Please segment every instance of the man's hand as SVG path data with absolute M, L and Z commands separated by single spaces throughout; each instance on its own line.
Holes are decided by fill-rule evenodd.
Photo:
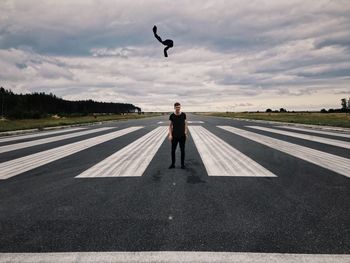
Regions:
M 169 135 L 168 138 L 170 142 L 171 142 L 173 138 L 172 135 Z
M 152 33 L 157 34 L 157 28 L 154 24 L 153 31 L 154 32 Z

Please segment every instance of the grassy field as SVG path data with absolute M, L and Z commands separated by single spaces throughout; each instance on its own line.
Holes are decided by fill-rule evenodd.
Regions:
M 345 127 L 350 128 L 350 115 L 345 113 L 323 113 L 313 112 L 277 113 L 266 113 L 264 112 L 260 113 L 234 112 L 230 112 L 226 113 L 197 113 L 212 116 L 238 118 L 273 121 L 294 123 L 308 124 L 317 125 L 334 126 L 339 127 Z
M 16 130 L 35 129 L 42 129 L 46 127 L 69 125 L 98 122 L 105 121 L 113 120 L 118 121 L 132 119 L 136 119 L 148 117 L 159 116 L 162 114 L 156 113 L 146 113 L 143 115 L 132 114 L 120 115 L 102 115 L 94 117 L 95 116 L 89 116 L 69 117 L 57 118 L 49 117 L 51 118 L 33 119 L 11 120 L 0 120 L 0 132 L 12 131 Z

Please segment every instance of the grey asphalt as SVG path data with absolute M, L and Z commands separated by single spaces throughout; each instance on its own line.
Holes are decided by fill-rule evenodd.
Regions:
M 350 254 L 350 182 L 349 178 L 308 162 L 223 130 L 215 126 L 228 125 L 348 158 L 350 158 L 350 150 L 328 145 L 252 129 L 248 125 L 271 127 L 276 125 L 214 117 L 200 116 L 187 113 L 188 119 L 192 121 L 204 121 L 201 125 L 278 176 L 276 177 L 254 177 L 208 176 L 204 165 L 190 134 L 186 144 L 186 170 L 179 169 L 180 152 L 178 148 L 176 169 L 169 170 L 170 158 L 170 144 L 168 140 L 164 141 L 142 177 L 94 178 L 74 178 L 79 174 L 159 126 L 168 124 L 168 115 L 157 117 L 104 124 L 85 128 L 115 127 L 110 130 L 26 148 L 0 154 L 0 163 L 19 157 L 133 126 L 145 126 L 144 128 L 98 145 L 5 180 L 0 180 L 0 252 L 72 252 L 95 251 L 206 251 L 329 254 Z M 346 141 L 350 139 L 327 135 L 318 136 Z M 310 133 L 297 131 L 298 133 L 314 135 Z M 0 146 L 10 144 L 3 142 Z

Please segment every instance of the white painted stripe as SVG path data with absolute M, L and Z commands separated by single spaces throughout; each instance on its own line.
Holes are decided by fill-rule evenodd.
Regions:
M 17 175 L 54 161 L 91 147 L 105 142 L 137 130 L 144 127 L 138 126 L 136 127 L 132 127 L 116 131 L 106 134 L 73 143 L 54 148 L 19 158 L 12 160 L 6 162 L 0 163 L 0 179 L 6 179 Z
M 204 123 L 203 121 L 187 121 L 187 123 L 197 124 Z M 160 121 L 156 124 L 161 124 L 165 122 Z
M 8 136 L 1 138 L 0 139 L 0 143 L 2 142 L 6 142 L 25 139 L 32 138 L 34 138 L 42 136 L 51 135 L 68 132 L 72 132 L 75 131 L 84 129 L 82 128 L 72 128 L 70 129 L 62 129 L 54 131 L 38 132 L 25 135 Z
M 241 136 L 265 145 L 272 148 L 291 155 L 327 169 L 345 176 L 350 177 L 350 159 L 338 156 L 303 146 L 291 143 L 263 135 L 258 134 L 248 131 L 236 128 L 229 126 L 216 126 L 218 127 Z
M 0 148 L 0 153 L 8 152 L 11 151 L 25 148 L 48 143 L 62 140 L 90 134 L 99 132 L 115 128 L 113 127 L 101 127 L 103 128 L 91 129 L 78 132 L 62 135 L 45 138 L 32 141 L 18 143 L 2 146 Z
M 188 123 L 196 124 L 199 123 L 205 123 L 202 121 L 188 121 Z
M 142 176 L 147 167 L 163 142 L 167 134 L 167 127 L 158 127 L 152 131 L 105 159 L 76 177 L 80 178 L 89 177 L 127 177 Z
M 61 252 L 39 253 L 0 253 L 0 263 L 8 262 L 15 263 L 35 263 L 39 262 L 44 263 L 48 262 L 63 263 L 85 263 L 96 262 L 103 263 L 107 262 L 110 263 L 119 262 L 124 263 L 129 262 L 138 263 L 158 263 L 162 262 L 175 263 L 218 263 L 280 263 L 328 263 L 332 262 L 343 263 L 350 263 L 350 255 L 346 254 L 293 254 L 271 253 L 258 253 L 236 252 L 201 252 L 179 251 L 157 251 L 155 252 Z
M 272 173 L 263 167 L 218 137 L 201 126 L 189 126 L 190 132 L 209 176 L 243 176 L 266 177 L 277 177 Z
M 288 136 L 307 140 L 311 141 L 330 145 L 344 148 L 349 149 L 350 149 L 350 142 L 343 141 L 332 139 L 321 137 L 310 135 L 303 134 L 281 130 L 280 130 L 269 128 L 258 126 L 245 126 L 247 127 L 259 130 L 267 131 L 273 133 L 284 135 Z
M 350 138 L 350 134 L 343 133 L 339 132 L 330 132 L 324 131 L 313 129 L 309 129 L 296 127 L 288 126 L 276 126 L 277 128 L 290 129 L 299 131 L 303 131 L 313 133 L 328 135 L 330 135 L 339 137 Z

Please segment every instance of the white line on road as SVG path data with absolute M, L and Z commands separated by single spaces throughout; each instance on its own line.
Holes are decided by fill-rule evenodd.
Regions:
M 274 126 L 276 127 L 286 129 L 290 129 L 299 131 L 303 131 L 313 133 L 328 135 L 336 136 L 339 137 L 350 138 L 350 134 L 347 134 L 338 132 L 330 132 L 318 130 L 312 129 L 301 128 L 297 127 L 285 126 Z
M 12 160 L 6 162 L 0 163 L 0 180 L 9 178 L 30 170 L 62 158 L 91 147 L 105 142 L 137 130 L 144 127 L 136 126 L 116 131 L 106 134 L 84 140 L 69 144 L 47 150 L 26 156 Z
M 188 121 L 189 124 L 194 124 L 201 123 L 205 123 L 202 121 Z
M 311 141 L 330 145 L 344 148 L 349 149 L 350 149 L 350 142 L 343 141 L 321 137 L 310 135 L 303 134 L 281 130 L 280 130 L 269 128 L 258 126 L 245 126 L 247 127 L 259 130 L 266 131 L 273 133 L 284 135 L 288 136 L 307 140 Z
M 77 176 L 77 178 L 92 177 L 114 177 L 127 176 L 131 177 L 138 176 L 142 176 L 147 167 L 163 142 L 167 134 L 167 127 L 158 127 L 112 155 Z
M 103 128 L 91 129 L 82 131 L 63 135 L 55 136 L 49 138 L 45 138 L 32 141 L 18 143 L 2 146 L 0 148 L 0 153 L 8 152 L 11 151 L 25 148 L 34 146 L 48 143 L 57 141 L 76 137 L 89 134 L 107 130 L 114 128 L 115 127 L 101 127 Z
M 203 127 L 199 126 L 190 126 L 189 129 L 193 139 L 209 176 L 243 176 L 266 177 L 277 177 L 275 175 L 250 158 L 239 151 Z
M 162 262 L 175 263 L 185 263 L 189 262 L 194 263 L 245 263 L 327 263 L 335 262 L 340 263 L 350 263 L 350 255 L 346 254 L 294 254 L 272 253 L 227 252 L 203 252 L 181 251 L 156 251 L 154 252 L 60 252 L 38 253 L 0 253 L 0 263 L 10 262 L 13 263 L 35 263 L 39 262 L 44 263 L 48 262 L 63 263 L 88 263 L 93 262 L 106 263 L 104 262 L 112 263 L 116 262 L 127 263 L 158 263 Z
M 218 127 L 238 135 L 257 142 L 265 145 L 272 148 L 291 155 L 327 169 L 345 176 L 350 177 L 350 159 L 349 159 L 331 154 L 303 146 L 291 143 L 263 135 L 258 134 L 248 131 L 236 128 L 229 126 L 216 126 Z
M 81 130 L 84 128 L 72 128 L 70 129 L 62 129 L 55 131 L 38 132 L 26 135 L 21 135 L 11 136 L 9 137 L 7 136 L 3 138 L 0 138 L 0 142 L 7 142 L 12 141 L 25 139 L 32 138 L 49 135 L 57 134 L 67 132 L 71 132 L 79 130 Z

